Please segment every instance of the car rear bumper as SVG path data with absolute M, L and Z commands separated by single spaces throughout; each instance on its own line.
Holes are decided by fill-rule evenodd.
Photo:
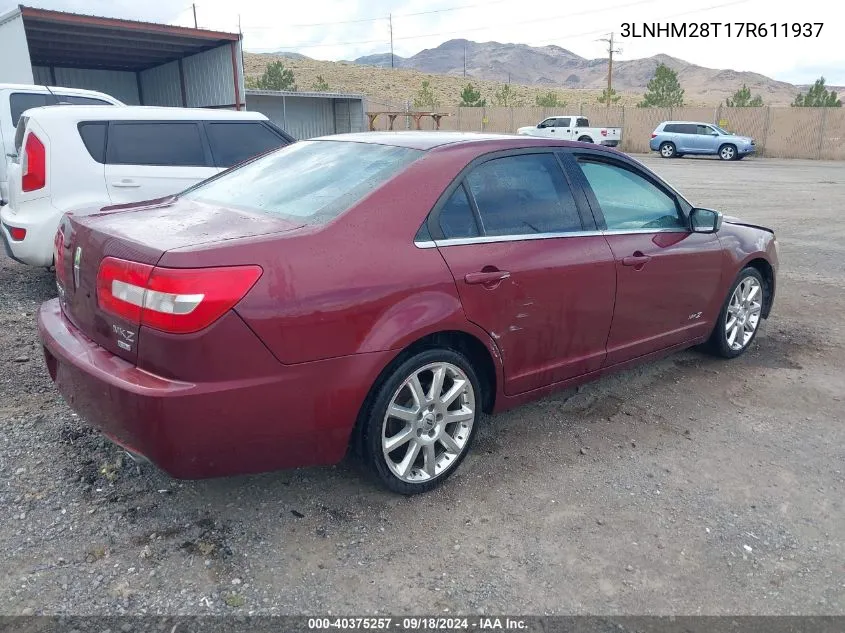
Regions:
M 344 457 L 358 412 L 375 377 L 393 354 L 389 352 L 356 355 L 297 365 L 279 365 L 278 374 L 257 379 L 192 383 L 168 379 L 145 371 L 105 350 L 76 329 L 62 314 L 58 298 L 44 303 L 38 312 L 38 328 L 50 376 L 71 408 L 120 446 L 147 459 L 175 478 L 193 479 L 260 472 L 289 468 L 336 463 Z
M 28 202 L 26 213 L 18 211 L 9 205 L 0 206 L 0 231 L 6 244 L 7 254 L 14 259 L 27 265 L 50 267 L 53 263 L 53 252 L 55 236 L 62 213 L 50 204 L 49 199 Z M 21 228 L 26 230 L 26 237 L 22 240 L 12 240 L 9 227 Z

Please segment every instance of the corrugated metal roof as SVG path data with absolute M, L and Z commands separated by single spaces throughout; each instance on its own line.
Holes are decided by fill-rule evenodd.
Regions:
M 71 13 L 20 6 L 22 19 L 33 66 L 75 67 L 80 68 L 139 71 L 225 45 L 237 43 L 240 38 L 239 34 Z
M 357 99 L 361 100 L 365 99 L 365 95 L 352 93 L 324 92 L 292 91 L 282 91 L 251 89 L 246 89 L 246 96 L 294 97 L 324 98 L 331 99 Z

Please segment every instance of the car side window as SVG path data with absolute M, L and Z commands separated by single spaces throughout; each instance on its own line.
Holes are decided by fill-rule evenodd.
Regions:
M 97 162 L 102 164 L 105 163 L 107 122 L 83 122 L 78 125 L 78 130 L 81 138 L 86 148 L 93 159 Z
M 697 126 L 693 124 L 683 124 L 679 126 L 680 133 L 685 134 L 693 135 L 697 134 Z
M 705 125 L 696 125 L 696 134 L 708 136 L 713 134 L 714 130 L 710 127 Z
M 553 118 L 548 118 L 540 123 L 539 127 L 541 128 L 545 128 L 552 127 L 555 125 L 555 119 Z
M 503 157 L 488 161 L 475 168 L 467 177 L 466 182 L 476 202 L 482 225 L 483 234 L 491 236 L 521 235 L 581 231 L 582 224 L 573 195 L 557 160 L 553 154 L 536 153 Z
M 577 161 L 592 190 L 604 216 L 608 230 L 685 229 L 686 225 L 679 210 L 675 199 L 641 175 L 630 169 L 606 162 L 581 158 Z
M 54 105 L 57 101 L 52 95 L 45 93 L 37 93 L 15 92 L 10 94 L 10 106 L 12 125 L 17 126 L 19 118 L 23 112 L 31 108 L 42 107 L 48 105 Z
M 206 166 L 207 163 L 198 124 L 193 122 L 139 122 L 125 123 L 121 122 L 112 124 L 108 136 L 107 160 L 108 164 L 163 166 Z
M 452 194 L 446 203 L 441 209 L 439 215 L 439 223 L 445 239 L 452 239 L 474 237 L 479 236 L 479 231 L 470 203 L 463 185 L 460 185 Z
M 556 126 L 566 128 L 570 127 L 570 118 L 560 118 L 556 119 Z
M 260 122 L 215 122 L 205 124 L 216 166 L 221 167 L 229 167 L 272 149 L 287 145 L 287 141 L 276 134 Z
M 577 118 L 576 120 L 575 127 L 588 127 L 588 120 L 585 118 Z

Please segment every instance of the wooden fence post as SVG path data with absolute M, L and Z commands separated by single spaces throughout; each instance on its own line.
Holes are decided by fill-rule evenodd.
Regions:
M 765 116 L 762 145 L 763 145 L 760 155 L 765 155 L 767 152 L 767 141 L 769 133 L 770 119 L 770 106 L 766 106 L 765 111 Z
M 824 141 L 824 133 L 827 116 L 827 109 L 826 107 L 822 109 L 821 114 L 822 118 L 820 126 L 819 139 L 817 154 L 817 160 L 821 159 L 822 150 Z

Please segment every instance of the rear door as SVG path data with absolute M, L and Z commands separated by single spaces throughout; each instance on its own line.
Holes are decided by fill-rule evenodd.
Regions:
M 581 193 L 572 189 L 555 154 L 547 150 L 493 155 L 471 166 L 446 193 L 432 214 L 428 227 L 453 275 L 467 317 L 490 334 L 503 356 L 506 394 L 521 393 L 599 369 L 605 357 L 605 345 L 611 321 L 616 283 L 613 257 L 606 241 L 596 230 Z
M 261 121 L 215 121 L 205 123 L 206 130 L 215 166 L 219 168 L 227 168 L 263 153 L 286 145 L 290 142 Z
M 716 234 L 691 233 L 681 200 L 674 193 L 648 172 L 628 162 L 596 153 L 577 155 L 577 162 L 590 204 L 612 250 L 616 263 L 617 290 L 612 324 L 607 343 L 607 365 L 612 365 L 694 339 L 710 331 L 714 324 L 708 320 L 709 309 L 721 282 L 722 248 Z
M 113 205 L 153 199 L 175 194 L 219 172 L 220 168 L 214 166 L 201 123 L 193 121 L 111 121 L 108 132 L 105 175 L 109 196 Z

